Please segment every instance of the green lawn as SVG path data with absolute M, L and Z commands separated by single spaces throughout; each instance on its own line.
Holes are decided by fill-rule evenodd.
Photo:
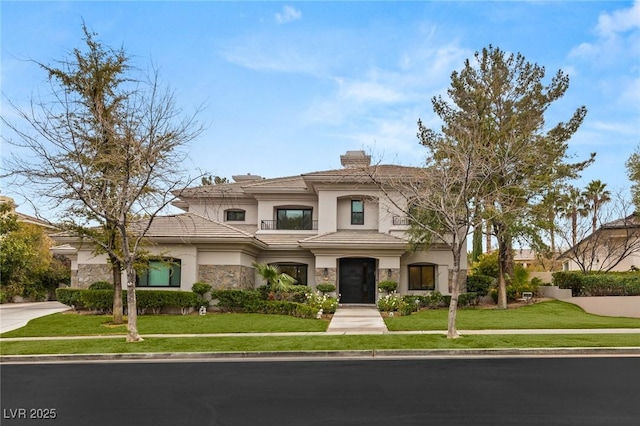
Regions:
M 53 337 L 122 335 L 118 338 L 100 339 L 24 341 L 9 342 L 0 340 L 0 355 L 21 354 L 171 352 L 303 351 L 403 349 L 523 348 L 560 347 L 639 347 L 640 334 L 496 335 L 472 335 L 454 340 L 447 339 L 442 335 L 362 335 L 337 336 L 319 333 L 312 336 L 260 336 L 165 338 L 146 338 L 144 342 L 128 343 L 124 341 L 125 325 L 113 326 L 109 315 L 82 315 L 75 313 L 59 313 L 33 320 L 25 327 L 5 333 L 0 337 Z M 588 314 L 575 305 L 556 301 L 549 301 L 510 310 L 482 309 L 462 309 L 458 311 L 458 329 L 511 329 L 640 328 L 640 319 L 605 317 Z M 209 314 L 205 316 L 187 316 L 145 315 L 138 318 L 140 334 L 185 334 L 271 332 L 325 332 L 329 322 L 325 320 L 301 319 L 287 316 L 252 314 Z M 422 311 L 405 317 L 386 318 L 386 322 L 390 331 L 415 330 L 446 330 L 447 309 Z
M 138 317 L 138 329 L 141 334 L 185 334 L 258 332 L 324 332 L 328 326 L 328 320 L 304 319 L 280 315 L 244 314 L 210 314 L 205 316 L 193 315 L 184 316 L 178 315 L 173 316 L 163 315 L 144 315 Z M 102 315 L 82 315 L 75 313 L 58 313 L 31 320 L 26 326 L 19 329 L 4 333 L 0 337 L 26 337 L 103 335 L 126 334 L 126 324 L 115 326 L 111 324 L 112 316 Z
M 557 301 L 547 301 L 517 308 L 504 310 L 472 308 L 458 310 L 456 323 L 459 330 L 501 329 L 581 329 L 604 328 L 640 328 L 640 318 L 605 317 L 586 313 L 579 307 L 569 303 Z M 448 312 L 445 308 L 436 310 L 424 310 L 409 316 L 388 318 L 384 319 L 390 331 L 443 330 L 447 328 L 447 318 Z
M 149 338 L 137 343 L 126 343 L 123 339 L 58 340 L 3 342 L 0 346 L 0 355 L 7 355 L 116 353 L 189 352 L 245 352 L 268 351 L 322 351 L 355 350 L 412 349 L 461 349 L 484 348 L 607 347 L 627 347 L 638 346 L 640 339 L 639 335 L 619 334 L 601 335 L 478 335 L 452 340 L 440 335 L 350 335 L 346 336 L 324 335 L 313 336 L 217 337 L 173 338 Z

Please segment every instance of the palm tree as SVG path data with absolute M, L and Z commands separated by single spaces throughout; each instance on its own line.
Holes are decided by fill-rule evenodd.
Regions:
M 607 185 L 599 180 L 592 180 L 587 186 L 585 190 L 582 194 L 588 203 L 592 213 L 592 232 L 595 233 L 597 229 L 598 210 L 603 204 L 611 200 L 611 195 L 609 191 L 605 189 Z
M 253 265 L 257 270 L 258 274 L 266 281 L 269 288 L 272 292 L 277 292 L 289 290 L 295 284 L 296 279 L 287 274 L 282 272 L 277 264 L 258 263 L 254 261 Z
M 589 211 L 588 208 L 587 201 L 583 193 L 577 188 L 569 186 L 563 196 L 560 211 L 562 217 L 569 218 L 571 221 L 572 229 L 572 246 L 577 245 L 577 222 L 579 217 L 586 217 Z

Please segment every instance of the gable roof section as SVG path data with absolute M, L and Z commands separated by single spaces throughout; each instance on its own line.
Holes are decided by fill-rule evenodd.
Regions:
M 151 238 L 166 237 L 173 237 L 190 238 L 194 237 L 203 238 L 253 238 L 252 234 L 238 229 L 226 224 L 214 221 L 193 213 L 184 213 L 175 215 L 163 216 L 159 216 L 154 219 L 146 235 Z M 140 229 L 148 223 L 147 221 L 140 221 L 139 223 L 131 225 L 133 229 L 137 228 Z

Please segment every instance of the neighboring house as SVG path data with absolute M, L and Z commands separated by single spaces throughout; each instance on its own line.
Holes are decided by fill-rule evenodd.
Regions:
M 600 228 L 563 253 L 560 257 L 565 271 L 577 270 L 588 271 L 626 271 L 640 269 L 640 219 L 635 213 L 626 217 L 603 224 Z
M 11 213 L 16 215 L 18 222 L 26 223 L 34 225 L 39 227 L 44 230 L 48 234 L 56 231 L 56 227 L 48 221 L 29 215 L 19 212 L 15 210 L 15 203 L 12 197 L 4 196 L 0 196 L 0 204 L 9 203 L 13 206 L 11 212 Z
M 408 221 L 371 180 L 369 173 L 374 170 L 378 178 L 399 180 L 416 172 L 415 168 L 390 165 L 371 166 L 369 156 L 362 151 L 348 151 L 341 159 L 342 169 L 308 173 L 297 176 L 267 179 L 252 174 L 233 176 L 234 183 L 200 186 L 182 191 L 175 205 L 186 213 L 156 217 L 148 233 L 148 250 L 156 256 L 148 272 L 139 277 L 138 286 L 189 290 L 195 281 L 205 281 L 217 288 L 252 288 L 263 284 L 252 266 L 253 262 L 276 264 L 302 284 L 314 288 L 318 283 L 335 283 L 342 303 L 374 303 L 377 297 L 377 282 L 393 279 L 399 283 L 399 292 L 405 294 L 422 294 L 436 290 L 446 294 L 450 292 L 452 254 L 446 244 L 434 245 L 427 251 L 410 251 L 406 236 Z M 81 246 L 76 238 L 57 236 L 58 242 L 70 244 L 76 251 L 66 253 L 72 260 L 73 287 L 86 287 L 95 280 L 110 280 L 111 273 L 104 256 L 95 256 L 90 246 Z
M 514 263 L 520 265 L 524 268 L 534 272 L 553 271 L 561 270 L 561 262 L 558 258 L 558 254 L 556 254 L 555 259 L 551 259 L 545 258 L 538 254 L 535 250 L 526 248 L 514 249 Z

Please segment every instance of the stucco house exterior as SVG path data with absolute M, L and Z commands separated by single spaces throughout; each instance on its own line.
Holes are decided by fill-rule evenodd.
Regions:
M 254 174 L 233 176 L 234 182 L 190 188 L 181 192 L 175 205 L 185 213 L 155 218 L 148 233 L 149 251 L 157 257 L 146 273 L 138 279 L 138 287 L 171 288 L 189 290 L 195 281 L 205 281 L 217 288 L 252 288 L 263 284 L 252 266 L 254 262 L 276 264 L 300 283 L 314 288 L 321 283 L 335 283 L 342 303 L 374 303 L 377 298 L 377 282 L 393 279 L 399 283 L 398 291 L 403 294 L 424 294 L 430 291 L 450 292 L 452 257 L 449 247 L 444 244 L 434 244 L 427 250 L 410 250 L 407 238 L 408 222 L 391 200 L 394 196 L 393 190 L 382 191 L 371 179 L 370 172 L 375 168 L 376 177 L 400 179 L 415 172 L 415 168 L 391 165 L 371 165 L 369 156 L 362 151 L 348 151 L 340 157 L 342 168 L 286 177 L 265 179 Z M 104 256 L 96 256 L 90 246 L 84 246 L 66 236 L 58 241 L 67 244 L 63 250 L 72 260 L 72 287 L 85 287 L 97 280 L 110 280 L 111 272 Z M 462 268 L 467 269 L 464 256 Z
M 615 271 L 619 272 L 640 269 L 640 218 L 635 213 L 625 217 L 605 223 L 594 232 L 563 253 L 559 258 L 562 262 L 563 270 L 568 271 L 578 270 L 589 271 Z

